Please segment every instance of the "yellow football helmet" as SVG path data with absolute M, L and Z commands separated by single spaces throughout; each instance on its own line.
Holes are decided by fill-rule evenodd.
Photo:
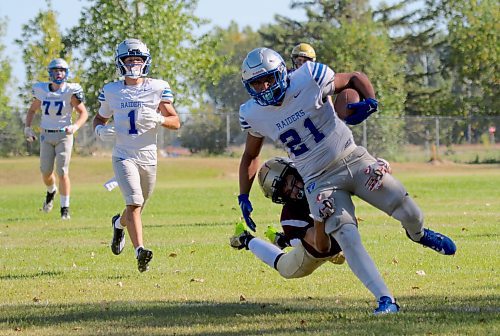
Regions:
M 297 64 L 296 59 L 298 57 L 304 57 L 308 59 L 310 61 L 316 61 L 316 54 L 314 48 L 310 45 L 306 43 L 299 43 L 299 44 L 295 46 L 292 50 L 291 57 L 294 70 L 295 69 L 299 68 L 302 64 Z

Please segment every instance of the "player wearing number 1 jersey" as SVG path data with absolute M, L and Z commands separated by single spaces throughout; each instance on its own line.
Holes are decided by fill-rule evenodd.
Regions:
M 455 244 L 448 237 L 424 228 L 422 211 L 408 194 L 402 184 L 393 177 L 387 160 L 373 158 L 363 147 L 356 146 L 351 132 L 347 125 L 338 118 L 329 96 L 346 88 L 354 88 L 363 100 L 352 105 L 357 120 L 363 120 L 378 109 L 374 89 L 366 75 L 358 72 L 348 73 L 336 73 L 326 65 L 314 62 L 307 62 L 289 75 L 282 57 L 272 49 L 258 48 L 249 52 L 242 65 L 242 82 L 252 98 L 240 107 L 240 125 L 247 133 L 245 149 L 240 162 L 239 173 L 239 204 L 248 227 L 255 230 L 255 225 L 250 215 L 253 209 L 248 196 L 259 166 L 259 156 L 265 136 L 283 145 L 304 181 L 307 200 L 316 230 L 321 228 L 338 242 L 352 271 L 375 297 L 379 304 L 374 314 L 396 313 L 399 308 L 384 282 L 374 263 L 361 242 L 351 195 L 357 196 L 400 221 L 410 239 L 443 254 L 452 255 L 456 252 Z
M 116 66 L 124 80 L 109 83 L 104 86 L 99 96 L 101 106 L 94 120 L 95 133 L 102 141 L 115 140 L 112 158 L 114 173 L 126 204 L 125 210 L 112 218 L 113 237 L 111 243 L 111 250 L 116 256 L 122 252 L 125 242 L 124 228 L 126 228 L 135 249 L 139 272 L 147 271 L 153 255 L 152 251 L 144 247 L 143 238 L 141 213 L 146 202 L 152 193 L 156 182 L 157 160 L 157 134 L 160 126 L 177 130 L 180 126 L 180 120 L 173 105 L 174 99 L 170 86 L 165 80 L 146 78 L 151 64 L 151 58 L 149 50 L 145 44 L 137 39 L 127 39 L 117 46 L 115 61 Z M 113 117 L 113 124 L 107 122 Z
M 32 142 L 37 139 L 32 127 L 33 119 L 37 111 L 41 109 L 40 136 L 40 169 L 43 181 L 46 186 L 47 191 L 42 210 L 46 212 L 52 211 L 55 194 L 57 190 L 54 169 L 55 163 L 55 171 L 59 180 L 60 203 L 61 209 L 60 213 L 63 220 L 70 219 L 70 194 L 71 188 L 69 174 L 69 167 L 73 144 L 73 134 L 88 120 L 88 113 L 84 104 L 84 95 L 81 86 L 76 83 L 66 83 L 70 72 L 67 62 L 59 57 L 49 62 L 48 71 L 50 82 L 42 82 L 34 84 L 32 89 L 33 95 L 33 100 L 27 114 L 24 133 L 27 141 Z M 72 114 L 74 108 L 78 115 L 77 120 L 72 124 Z

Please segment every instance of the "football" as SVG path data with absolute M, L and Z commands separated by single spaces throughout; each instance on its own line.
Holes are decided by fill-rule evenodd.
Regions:
M 360 101 L 360 97 L 358 92 L 354 89 L 346 88 L 336 95 L 334 105 L 335 110 L 338 116 L 343 120 L 347 117 L 351 115 L 354 111 L 350 109 L 347 109 L 347 104 L 352 103 L 356 103 Z

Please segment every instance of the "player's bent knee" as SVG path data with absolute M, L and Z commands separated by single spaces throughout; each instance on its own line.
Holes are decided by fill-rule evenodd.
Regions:
M 402 222 L 414 222 L 423 223 L 423 214 L 421 210 L 418 206 L 409 195 L 405 195 L 397 207 L 392 214 L 392 217 Z

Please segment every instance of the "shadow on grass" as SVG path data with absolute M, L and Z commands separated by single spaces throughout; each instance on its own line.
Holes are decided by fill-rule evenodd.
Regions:
M 28 274 L 9 274 L 0 276 L 0 280 L 11 280 L 28 279 L 32 279 L 45 277 L 50 278 L 62 275 L 63 273 L 64 272 L 56 271 L 58 272 L 52 271 L 42 271 L 40 272 Z
M 268 301 L 256 303 L 248 302 L 170 301 L 162 302 L 124 301 L 103 302 L 92 304 L 78 304 L 60 305 L 56 304 L 0 305 L 0 330 L 51 328 L 59 332 L 77 327 L 79 335 L 93 334 L 120 335 L 132 333 L 138 335 L 220 335 L 270 335 L 304 333 L 321 335 L 336 334 L 363 335 L 369 334 L 402 335 L 445 334 L 443 335 L 468 334 L 483 335 L 499 329 L 499 296 L 482 297 L 450 298 L 422 296 L 400 298 L 400 302 L 404 302 L 401 313 L 388 316 L 372 316 L 373 307 L 365 301 L 346 300 L 340 302 L 333 298 L 303 298 Z

